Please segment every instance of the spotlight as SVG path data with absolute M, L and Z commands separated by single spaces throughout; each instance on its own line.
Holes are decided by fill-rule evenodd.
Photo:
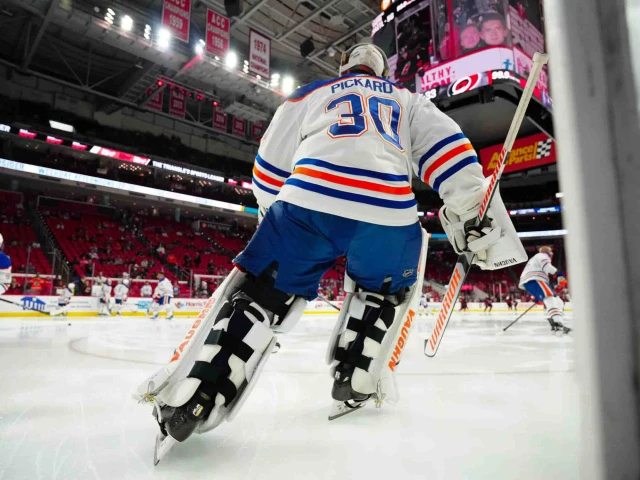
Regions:
M 125 15 L 122 19 L 121 24 L 122 29 L 126 31 L 131 31 L 131 30 L 133 26 L 133 19 L 129 15 Z
M 158 36 L 158 47 L 163 50 L 166 50 L 169 46 L 171 39 L 171 32 L 168 30 L 163 28 L 159 31 Z
M 225 65 L 230 68 L 235 68 L 237 64 L 238 60 L 237 54 L 233 51 L 229 51 L 225 59 Z
M 282 92 L 287 95 L 291 93 L 294 89 L 294 80 L 291 76 L 287 76 L 283 78 L 282 85 Z
M 196 43 L 195 49 L 196 55 L 200 55 L 203 53 L 204 49 L 203 45 L 199 43 L 197 45 Z

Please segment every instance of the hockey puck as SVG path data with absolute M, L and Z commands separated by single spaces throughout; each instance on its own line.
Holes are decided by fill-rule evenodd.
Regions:
M 68 326 L 71 326 L 71 323 L 68 323 Z

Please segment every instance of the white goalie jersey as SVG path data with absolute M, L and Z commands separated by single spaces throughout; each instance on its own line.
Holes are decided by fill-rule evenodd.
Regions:
M 394 226 L 410 225 L 418 221 L 416 202 L 411 187 L 412 172 L 439 193 L 445 204 L 456 211 L 465 212 L 471 210 L 484 190 L 484 178 L 473 147 L 456 123 L 438 109 L 426 98 L 382 78 L 363 74 L 348 74 L 336 79 L 317 81 L 296 90 L 279 108 L 262 140 L 253 171 L 254 192 L 261 206 L 267 208 L 277 199 L 309 209 L 376 224 Z

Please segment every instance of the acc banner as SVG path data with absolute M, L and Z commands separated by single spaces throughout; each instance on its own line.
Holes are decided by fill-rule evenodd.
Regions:
M 186 107 L 186 97 L 185 93 L 177 88 L 170 89 L 169 113 L 176 116 L 183 118 L 185 117 Z
M 260 140 L 263 135 L 265 127 L 265 122 L 263 121 L 259 121 L 261 122 L 255 122 L 251 124 L 251 138 L 255 140 Z
M 215 56 L 224 57 L 229 47 L 229 41 L 230 35 L 229 30 L 230 26 L 228 18 L 209 9 L 207 12 L 206 37 L 206 52 Z
M 232 129 L 232 133 L 235 135 L 239 136 L 244 137 L 246 133 L 246 125 L 247 121 L 244 119 L 237 117 L 233 117 Z
M 221 107 L 215 107 L 213 115 L 213 127 L 219 130 L 227 131 L 228 119 L 227 115 Z
M 532 168 L 554 163 L 556 163 L 556 151 L 555 142 L 545 134 L 542 133 L 516 140 L 507 162 L 504 173 L 508 173 Z M 499 144 L 479 150 L 480 156 L 483 167 L 484 175 L 488 176 L 492 174 L 496 167 L 503 145 Z
M 250 31 L 249 43 L 250 47 L 249 54 L 249 71 L 268 80 L 270 79 L 270 39 L 256 31 L 252 29 Z
M 191 4 L 191 0 L 164 0 L 162 16 L 162 25 L 171 32 L 172 36 L 186 43 L 190 42 L 189 41 Z
M 153 89 L 147 89 L 147 97 L 150 97 L 146 104 L 146 107 L 152 109 L 159 111 L 162 111 L 163 107 L 163 90 L 159 90 L 153 93 Z

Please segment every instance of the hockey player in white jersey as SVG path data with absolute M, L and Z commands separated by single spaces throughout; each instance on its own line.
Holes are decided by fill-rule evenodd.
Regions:
M 116 312 L 117 316 L 122 316 L 121 312 L 127 300 L 129 292 L 129 279 L 124 278 L 115 288 L 114 291 L 114 309 Z
M 163 308 L 165 309 L 167 316 L 167 320 L 171 320 L 173 317 L 174 306 L 172 302 L 173 296 L 173 287 L 171 281 L 165 277 L 163 272 L 157 272 L 158 283 L 154 291 L 153 298 L 149 311 L 152 313 L 152 319 L 155 320 L 159 317 L 159 311 Z
M 3 237 L 0 233 L 0 295 L 4 294 L 8 290 L 11 283 L 11 273 L 12 265 L 10 257 L 2 251 L 4 244 Z
M 535 301 L 544 303 L 548 322 L 551 326 L 552 331 L 561 331 L 567 334 L 571 329 L 562 325 L 564 303 L 559 297 L 555 296 L 553 289 L 550 285 L 548 276 L 556 274 L 557 270 L 552 263 L 553 250 L 548 246 L 544 246 L 539 248 L 539 252 L 530 259 L 526 265 L 520 277 L 519 287 L 525 290 L 537 300 Z
M 234 261 L 236 267 L 214 293 L 168 364 L 138 387 L 136 398 L 152 402 L 160 430 L 156 446 L 156 462 L 178 441 L 184 441 L 194 431 L 202 433 L 234 418 L 254 386 L 276 341 L 274 332 L 287 332 L 297 323 L 308 300 L 315 298 L 321 277 L 339 257 L 346 256 L 345 299 L 328 347 L 327 358 L 334 383 L 331 394 L 335 401 L 330 420 L 371 400 L 392 403 L 398 399 L 394 375 L 412 326 L 422 290 L 428 236 L 420 227 L 411 181 L 412 172 L 438 192 L 446 205 L 441 217 L 449 237 L 459 250 L 476 252 L 480 267 L 492 269 L 527 259 L 498 193 L 493 200 L 486 223 L 475 229 L 466 224 L 476 218 L 487 184 L 473 148 L 457 124 L 426 99 L 386 80 L 389 66 L 383 51 L 370 44 L 358 44 L 343 54 L 339 78 L 314 82 L 295 91 L 279 107 L 261 142 L 253 172 L 254 193 L 260 206 L 261 224 L 245 249 Z
M 62 315 L 62 316 L 66 317 L 71 305 L 71 301 L 75 288 L 75 283 L 69 283 L 60 293 L 58 299 L 58 309 L 51 313 L 52 316 Z
M 101 316 L 106 315 L 111 316 L 111 305 L 110 305 L 112 289 L 111 280 L 107 280 L 102 284 L 102 288 L 100 294 L 98 308 L 98 315 Z

